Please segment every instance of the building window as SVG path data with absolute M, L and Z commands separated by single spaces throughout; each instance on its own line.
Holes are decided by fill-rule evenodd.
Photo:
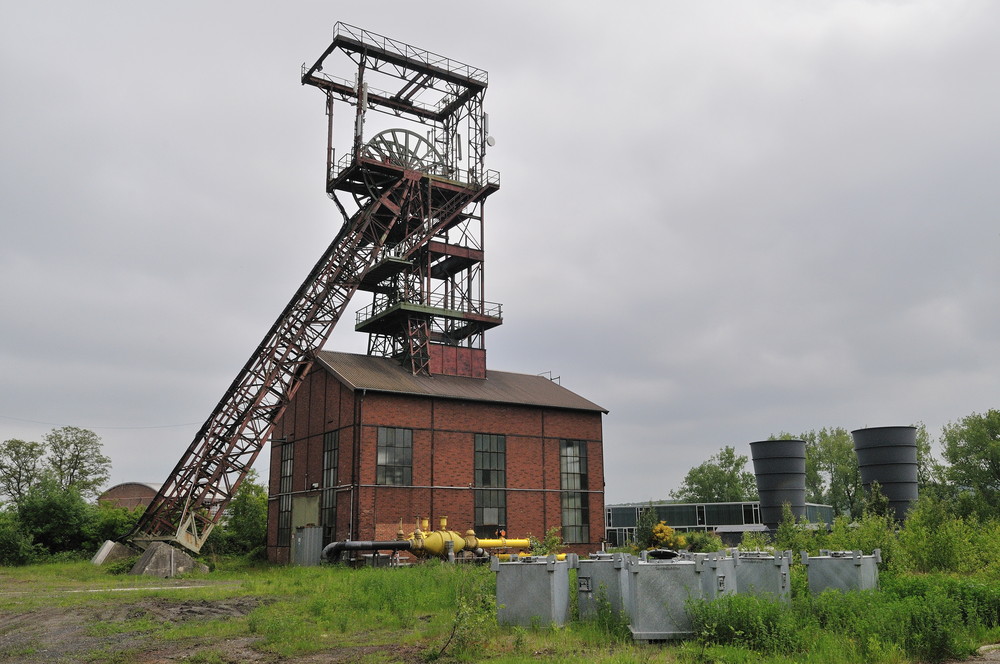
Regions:
M 282 445 L 280 455 L 278 514 L 277 546 L 290 546 L 292 501 L 292 478 L 294 454 L 294 443 L 289 442 Z
M 742 505 L 743 517 L 743 524 L 759 524 L 760 522 L 759 503 L 746 503 Z
M 412 484 L 412 430 L 399 428 L 378 427 L 378 436 L 376 476 L 376 484 L 404 486 Z
M 586 444 L 584 441 L 562 440 L 560 446 L 561 496 L 562 518 L 562 532 L 564 543 L 581 543 L 590 541 L 589 524 L 589 497 L 586 491 L 588 485 Z
M 321 501 L 321 523 L 324 529 L 324 537 L 326 541 L 333 541 L 335 535 L 336 519 L 336 491 L 339 450 L 339 431 L 334 431 L 325 433 L 323 441 L 323 466 L 322 483 L 323 491 Z
M 474 465 L 475 502 L 474 529 L 477 537 L 491 538 L 497 536 L 499 531 L 506 529 L 506 492 L 502 489 L 506 488 L 506 466 L 505 435 L 475 434 Z

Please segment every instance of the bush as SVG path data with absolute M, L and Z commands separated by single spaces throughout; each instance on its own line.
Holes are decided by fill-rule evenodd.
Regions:
M 809 601 L 812 616 L 823 629 L 847 638 L 857 646 L 861 658 L 872 662 L 887 645 L 897 648 L 909 657 L 923 661 L 942 661 L 946 659 L 965 657 L 976 650 L 971 628 L 963 623 L 958 603 L 941 588 L 931 585 L 923 596 L 901 596 L 897 594 L 877 591 L 851 592 L 827 591 Z
M 858 521 L 850 522 L 844 517 L 836 518 L 830 532 L 824 538 L 826 548 L 832 550 L 859 550 L 866 555 L 872 554 L 876 548 L 880 550 L 882 562 L 879 569 L 887 569 L 897 556 L 898 540 L 895 530 L 895 522 L 892 517 L 869 511 Z
M 987 583 L 975 577 L 963 576 L 953 576 L 941 574 L 921 575 L 900 574 L 886 576 L 882 583 L 883 592 L 890 596 L 904 598 L 909 597 L 924 598 L 938 592 L 942 593 L 955 602 L 963 624 L 991 628 L 1000 626 L 1000 587 L 993 583 Z
M 775 548 L 779 550 L 790 550 L 795 555 L 804 550 L 815 556 L 821 548 L 825 548 L 824 533 L 820 529 L 814 528 L 803 518 L 800 522 L 796 522 L 789 506 L 785 504 L 782 511 L 782 519 L 775 534 Z
M 88 527 L 88 544 L 93 548 L 97 548 L 107 540 L 117 541 L 129 534 L 144 511 L 144 507 L 139 507 L 133 510 L 115 506 L 107 502 L 100 502 L 91 510 L 91 522 Z
M 687 542 L 687 549 L 691 552 L 716 552 L 724 549 L 725 545 L 719 536 L 714 533 L 703 532 L 699 531 L 692 531 L 685 534 Z
M 738 549 L 742 551 L 761 551 L 770 550 L 774 548 L 770 543 L 769 537 L 764 531 L 743 531 Z
M 706 645 L 723 645 L 740 646 L 763 654 L 790 653 L 801 647 L 797 622 L 791 608 L 787 605 L 771 598 L 750 595 L 732 594 L 711 601 L 697 600 L 687 603 L 695 635 L 699 642 Z
M 558 526 L 552 526 L 545 534 L 544 538 L 541 540 L 529 535 L 529 539 L 531 546 L 531 555 L 542 556 L 560 553 L 564 547 L 561 536 L 561 528 Z
M 916 506 L 910 511 L 904 526 L 899 535 L 899 569 L 921 573 L 940 572 L 974 573 L 990 563 L 984 556 L 991 556 L 996 560 L 1000 541 L 986 535 L 993 542 L 983 542 L 983 534 L 998 533 L 996 523 L 982 526 L 975 517 L 963 518 L 953 514 L 949 504 L 941 500 L 929 496 L 918 499 Z
M 5 510 L 0 512 L 0 565 L 7 566 L 25 565 L 35 560 L 39 553 L 38 548 L 34 543 L 30 534 L 26 533 L 16 514 Z
M 92 545 L 93 522 L 93 507 L 86 502 L 75 488 L 62 489 L 52 481 L 46 481 L 37 485 L 22 498 L 17 508 L 18 518 L 25 531 L 50 554 L 74 551 L 80 551 Z
M 672 549 L 676 550 L 684 548 L 687 544 L 685 536 L 677 533 L 663 521 L 659 521 L 653 529 L 651 545 L 654 547 Z

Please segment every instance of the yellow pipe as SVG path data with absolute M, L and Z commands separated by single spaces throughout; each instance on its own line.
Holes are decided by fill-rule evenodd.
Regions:
M 457 554 L 466 548 L 466 541 L 464 537 L 457 532 L 444 530 L 438 530 L 427 533 L 423 533 L 422 539 L 412 538 L 415 544 L 420 543 L 416 548 L 424 553 L 436 556 L 445 556 L 447 553 L 447 541 L 453 542 L 453 552 Z
M 501 538 L 497 539 L 478 539 L 478 546 L 484 548 L 530 548 L 531 544 L 529 539 L 514 539 Z

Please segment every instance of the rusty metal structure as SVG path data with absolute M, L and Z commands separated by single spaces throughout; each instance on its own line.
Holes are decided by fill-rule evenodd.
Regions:
M 156 541 L 166 541 L 198 552 L 248 472 L 295 392 L 357 290 L 372 293 L 372 303 L 358 313 L 355 329 L 369 334 L 369 354 L 396 358 L 415 375 L 430 375 L 433 357 L 447 349 L 484 353 L 484 332 L 502 323 L 501 305 L 485 302 L 483 280 L 484 200 L 499 188 L 499 174 L 485 168 L 486 149 L 491 145 L 483 102 L 488 83 L 485 71 L 352 26 L 336 23 L 331 44 L 311 66 L 303 65 L 301 81 L 324 92 L 328 122 L 326 189 L 343 216 L 343 226 L 223 396 L 126 540 L 143 548 Z M 345 146 L 337 156 L 341 135 L 334 132 L 335 106 L 346 106 L 351 116 Z M 395 126 L 380 127 L 370 110 L 388 118 Z M 339 65 L 351 78 L 333 75 Z

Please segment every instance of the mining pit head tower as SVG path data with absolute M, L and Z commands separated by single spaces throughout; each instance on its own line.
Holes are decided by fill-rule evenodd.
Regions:
M 485 378 L 485 331 L 502 323 L 501 305 L 485 301 L 483 231 L 485 198 L 499 188 L 499 173 L 485 169 L 486 150 L 494 142 L 488 133 L 488 117 L 482 107 L 489 79 L 485 71 L 343 23 L 336 24 L 332 43 L 312 66 L 303 68 L 302 82 L 324 91 L 328 116 L 327 193 L 336 202 L 347 224 L 357 214 L 372 218 L 371 230 L 361 242 L 380 245 L 374 264 L 359 281 L 358 288 L 372 294 L 372 303 L 358 312 L 355 329 L 369 334 L 368 354 L 398 358 L 415 374 L 444 373 Z M 348 103 L 348 130 L 339 135 L 334 128 L 335 102 L 339 100 Z M 370 111 L 378 112 L 385 117 L 369 118 Z M 338 143 L 346 153 L 338 158 Z
M 344 217 L 342 227 L 219 402 L 126 540 L 144 548 L 155 541 L 168 541 L 197 553 L 237 490 L 357 289 L 372 293 L 372 303 L 358 313 L 355 329 L 369 334 L 369 353 L 398 359 L 412 374 L 429 375 L 436 373 L 485 378 L 485 331 L 502 323 L 501 305 L 485 301 L 483 231 L 485 199 L 499 188 L 499 173 L 485 169 L 486 149 L 493 144 L 483 103 L 488 81 L 485 71 L 352 26 L 336 23 L 331 44 L 312 66 L 303 66 L 302 82 L 325 93 L 328 128 L 326 190 Z M 348 132 L 334 134 L 334 115 L 341 105 L 349 111 Z M 342 66 L 346 78 L 331 74 Z

